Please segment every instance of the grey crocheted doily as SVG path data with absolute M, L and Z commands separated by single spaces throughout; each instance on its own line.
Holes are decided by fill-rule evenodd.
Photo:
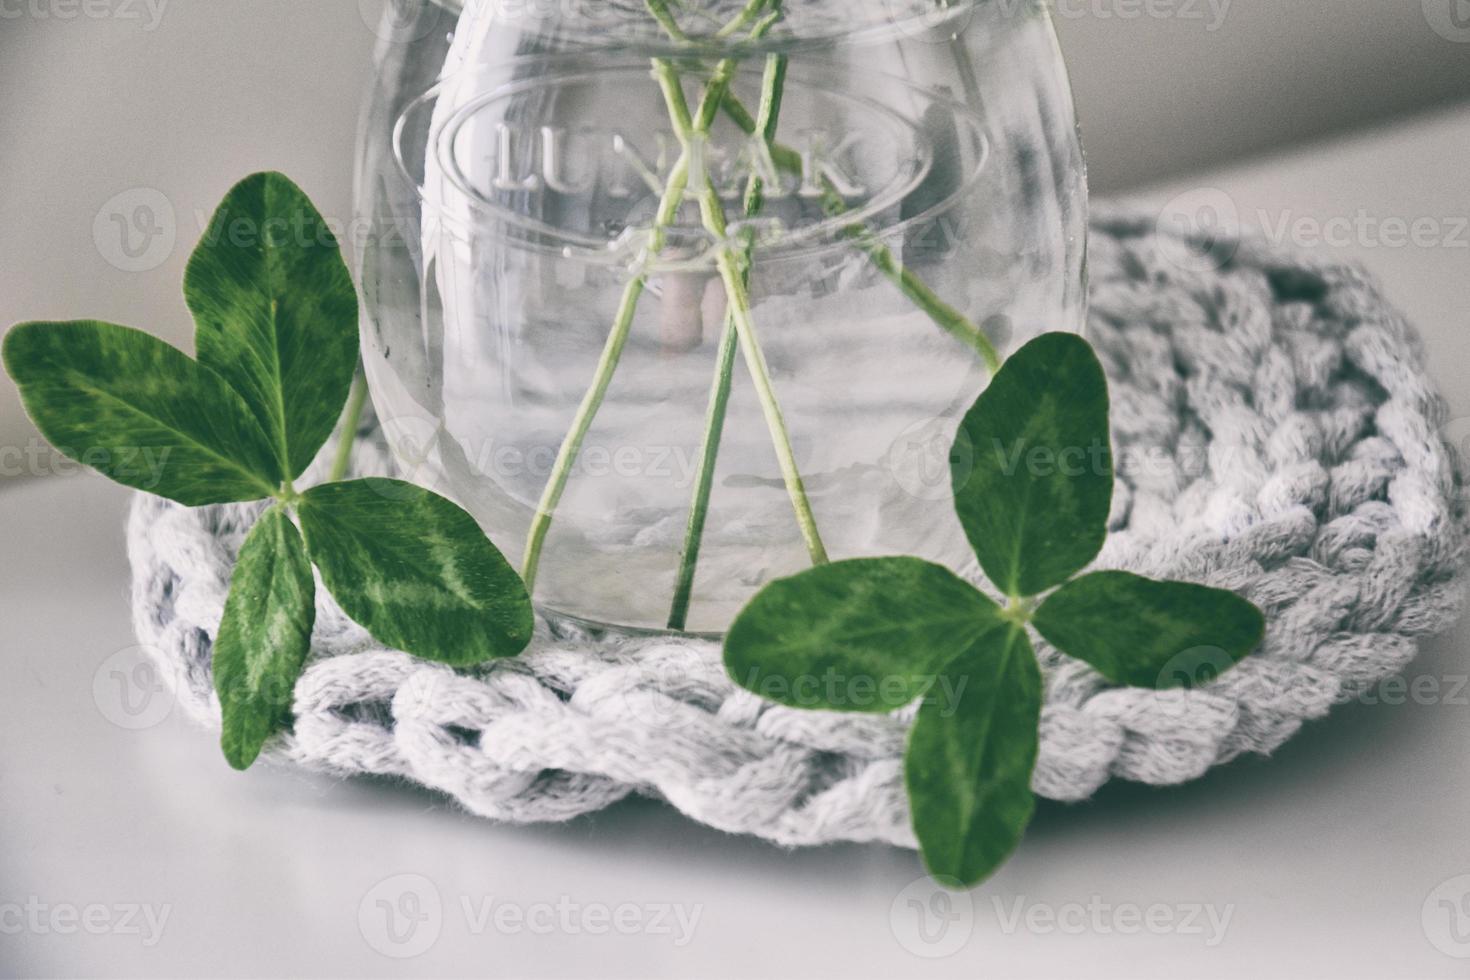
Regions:
M 1445 411 L 1426 376 L 1417 337 L 1359 270 L 1248 240 L 1193 241 L 1161 233 L 1148 220 L 1116 214 L 1093 224 L 1091 336 L 1112 378 L 1119 486 L 1113 536 L 1098 564 L 1238 589 L 1267 611 L 1270 629 L 1262 651 L 1214 682 L 1165 694 L 1111 687 L 1090 669 L 1041 647 L 1048 682 L 1035 791 L 1057 801 L 1085 799 L 1111 777 L 1157 784 L 1186 782 L 1245 752 L 1269 752 L 1340 700 L 1403 669 L 1416 653 L 1416 637 L 1448 626 L 1457 608 L 1466 525 L 1455 466 L 1440 433 Z M 633 792 L 662 798 L 699 822 L 796 846 L 848 839 L 913 846 L 900 766 L 909 715 L 875 718 L 800 712 L 767 704 L 734 688 L 723 672 L 718 645 L 700 640 L 596 637 L 542 624 L 527 656 L 479 670 L 459 673 L 378 646 L 319 589 L 313 657 L 295 692 L 293 732 L 271 744 L 270 757 L 337 774 L 391 774 L 442 791 L 484 817 L 521 822 L 562 820 L 602 808 Z M 220 724 L 209 661 L 235 555 L 259 507 L 229 506 L 191 510 L 139 495 L 129 522 L 136 630 L 173 682 L 179 702 L 206 725 Z M 384 473 L 388 464 L 368 451 L 361 466 Z

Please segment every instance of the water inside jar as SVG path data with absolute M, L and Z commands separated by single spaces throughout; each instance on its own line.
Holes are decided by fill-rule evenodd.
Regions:
M 1069 243 L 1078 231 L 1074 135 L 1038 116 L 1056 103 L 1069 107 L 1062 76 L 1012 72 L 1007 58 L 1033 69 L 1055 50 L 1045 19 L 1020 20 L 983 69 L 1026 81 L 1012 90 L 991 87 L 963 45 L 896 33 L 890 43 L 806 48 L 792 55 L 778 135 L 788 164 L 775 167 L 726 113 L 709 132 L 692 184 L 708 176 L 731 227 L 724 239 L 711 233 L 693 200 L 676 212 L 662 251 L 651 249 L 652 213 L 682 150 L 644 56 L 617 51 L 514 54 L 541 42 L 484 31 L 472 7 L 462 18 L 437 85 L 398 112 L 391 142 L 398 175 L 369 171 L 378 235 L 364 264 L 370 319 L 365 336 L 374 401 L 407 475 L 458 498 L 513 560 L 520 554 L 554 461 L 601 362 L 632 282 L 645 283 L 615 372 L 574 464 L 542 555 L 536 596 L 544 608 L 619 626 L 661 628 L 669 618 L 729 299 L 713 260 L 753 238 L 751 315 L 818 526 L 833 558 L 912 553 L 963 568 L 972 558 L 950 503 L 950 449 L 959 418 L 989 378 L 975 351 L 943 331 L 894 282 L 899 269 L 972 321 L 1003 351 L 1046 329 L 1076 329 L 1081 261 Z M 761 584 L 810 564 L 745 356 L 737 356 L 688 626 L 720 631 Z M 733 88 L 744 105 L 759 104 L 763 55 L 741 65 Z M 888 14 L 894 4 L 788 4 L 794 12 Z M 752 220 L 743 217 L 745 183 L 754 172 L 769 180 L 766 204 Z M 690 60 L 683 91 L 697 106 L 708 62 Z M 640 25 L 648 26 L 641 3 L 619 5 Z

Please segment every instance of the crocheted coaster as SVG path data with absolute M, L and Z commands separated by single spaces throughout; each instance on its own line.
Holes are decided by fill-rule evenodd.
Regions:
M 1048 682 L 1035 790 L 1055 800 L 1081 800 L 1113 777 L 1155 784 L 1183 783 L 1244 752 L 1270 752 L 1336 702 L 1403 669 L 1416 653 L 1415 637 L 1447 626 L 1457 609 L 1466 523 L 1459 481 L 1441 434 L 1445 412 L 1425 374 L 1417 337 L 1358 270 L 1251 240 L 1190 240 L 1161 232 L 1148 219 L 1116 213 L 1093 223 L 1091 337 L 1111 377 L 1119 485 L 1111 539 L 1098 564 L 1236 589 L 1266 610 L 1270 626 L 1263 650 L 1218 680 L 1164 693 L 1112 688 L 1092 670 L 1041 645 Z M 851 839 L 913 846 L 900 759 L 911 713 L 877 718 L 802 712 L 764 703 L 727 680 L 717 644 L 691 639 L 601 638 L 542 623 L 526 656 L 461 673 L 379 647 L 320 590 L 312 660 L 295 690 L 294 731 L 271 744 L 270 756 L 335 774 L 393 774 L 447 793 L 477 814 L 512 822 L 555 821 L 598 810 L 633 792 L 661 797 L 701 823 L 794 846 Z M 136 628 L 192 716 L 218 728 L 219 710 L 210 675 L 211 640 L 219 625 L 234 557 L 260 507 L 230 506 L 193 510 L 139 495 L 128 525 Z M 364 473 L 388 473 L 389 463 L 368 440 L 357 464 Z

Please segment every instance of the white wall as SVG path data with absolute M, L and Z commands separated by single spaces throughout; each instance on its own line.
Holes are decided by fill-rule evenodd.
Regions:
M 1054 0 L 1063 47 L 1069 57 L 1096 189 L 1107 192 L 1387 118 L 1470 97 L 1470 0 Z M 1118 12 L 1150 7 L 1187 16 L 1119 18 Z
M 116 8 L 140 13 L 140 19 L 37 17 L 30 10 L 77 10 L 58 0 L 0 0 L 0 327 L 24 319 L 103 318 L 145 328 L 185 345 L 192 328 L 178 291 L 185 261 L 206 216 L 236 177 L 271 167 L 293 174 L 331 217 L 349 216 L 353 132 L 375 38 L 362 11 L 376 9 L 382 0 L 139 0 Z M 1106 192 L 1452 99 L 1470 99 L 1470 0 L 1057 0 L 1063 44 L 1072 62 L 1096 190 Z M 177 215 L 177 243 L 161 264 L 147 271 L 122 272 L 94 245 L 93 220 L 113 195 L 137 188 L 155 188 L 170 201 Z M 8 379 L 0 379 L 0 468 L 8 474 L 35 439 Z M 1442 11 L 1438 34 L 1425 7 Z M 1460 31 L 1447 14 L 1458 3 Z M 45 462 L 18 468 L 49 472 Z

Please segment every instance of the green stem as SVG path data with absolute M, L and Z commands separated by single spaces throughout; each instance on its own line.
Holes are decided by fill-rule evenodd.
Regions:
M 571 472 L 593 422 L 601 407 L 623 355 L 639 303 L 647 287 L 647 274 L 640 272 L 626 285 L 615 319 L 597 366 L 591 386 L 587 390 L 558 453 L 529 530 L 522 563 L 522 577 L 533 595 L 541 558 L 554 515 L 564 495 Z M 646 252 L 646 261 L 656 258 L 666 245 L 667 234 L 686 195 L 691 164 L 689 142 L 685 142 L 683 152 L 667 181 L 652 228 Z M 725 59 L 717 65 L 698 108 L 697 120 L 689 120 L 689 127 L 702 134 L 710 130 L 737 66 L 733 59 Z M 666 28 L 678 29 L 664 0 L 648 0 L 650 9 Z
M 1000 369 L 1001 361 L 998 352 L 987 336 L 961 313 L 947 304 L 925 283 L 904 265 L 901 259 L 867 226 L 857 223 L 844 226 L 843 235 L 854 242 L 880 272 L 892 281 L 905 296 L 928 315 L 933 322 L 978 352 L 992 375 Z M 830 217 L 839 217 L 848 210 L 846 203 L 824 177 L 823 209 Z
M 342 435 L 328 477 L 328 482 L 339 482 L 344 478 L 347 472 L 368 390 L 365 375 L 360 371 L 355 375 L 342 425 Z
M 680 631 L 686 630 L 693 591 L 694 581 L 705 529 L 717 458 L 719 453 L 732 385 L 735 356 L 739 348 L 738 336 L 733 317 L 727 316 L 718 349 L 715 376 L 711 389 L 705 424 L 701 455 L 696 474 L 693 496 L 668 624 L 670 630 Z
M 579 455 L 590 427 L 602 405 L 627 343 L 638 305 L 647 285 L 646 273 L 638 273 L 626 286 L 613 324 L 594 374 L 593 383 L 586 392 L 560 449 L 530 528 L 523 559 L 523 576 L 528 592 L 533 593 L 546 537 L 556 510 L 565 492 L 572 466 Z M 667 231 L 684 199 L 689 173 L 689 160 L 686 153 L 678 161 L 666 185 L 650 235 L 646 253 L 649 259 L 656 257 L 665 245 Z
M 716 264 L 725 288 L 730 314 L 733 319 L 747 367 L 750 372 L 804 542 L 814 564 L 825 564 L 828 557 L 820 536 L 765 360 L 756 334 L 740 260 L 728 246 L 728 227 L 718 193 L 708 173 L 699 173 L 694 189 L 705 228 L 717 240 Z M 686 155 L 693 155 L 696 141 L 704 136 L 695 130 L 677 71 L 668 59 L 654 59 L 655 75 L 663 91 L 669 114 Z
M 736 33 L 757 18 L 773 0 L 749 0 L 746 6 L 738 15 L 716 32 L 715 37 L 721 39 L 726 38 Z
M 947 304 L 903 264 L 902 260 L 870 229 L 860 223 L 844 228 L 843 234 L 854 241 L 880 272 L 888 278 L 937 325 L 980 354 L 992 374 L 999 369 L 1001 360 L 994 346 L 982 330 L 956 309 Z M 757 121 L 734 93 L 727 93 L 720 108 L 749 137 L 759 132 Z M 780 169 L 793 173 L 801 173 L 804 167 L 803 155 L 789 147 L 774 142 L 770 147 L 773 160 Z M 829 179 L 824 174 L 821 178 L 823 210 L 830 217 L 839 217 L 851 210 Z
M 680 42 L 686 42 L 690 40 L 688 36 L 678 24 L 677 20 L 668 6 L 666 0 L 644 0 L 651 14 L 672 40 Z
M 727 313 L 719 347 L 683 551 L 668 625 L 670 629 L 681 631 L 686 628 L 697 566 L 708 516 L 709 504 L 733 380 L 733 370 L 738 343 L 735 318 L 732 311 Z M 768 147 L 776 134 L 789 59 L 784 54 L 767 57 L 763 80 L 758 130 Z M 755 171 L 748 180 L 744 201 L 744 212 L 747 218 L 755 217 L 764 206 L 764 179 Z M 754 249 L 754 235 L 747 233 L 743 252 L 742 279 L 748 285 Z
M 815 564 L 827 560 L 751 316 L 747 276 L 754 242 L 748 237 L 741 257 L 722 244 L 716 261 L 730 304 L 712 395 L 700 472 L 672 619 L 685 619 L 728 401 L 735 345 L 741 347 L 756 388 L 803 538 Z M 773 160 L 780 169 L 800 174 L 804 162 L 799 152 L 774 142 L 774 123 L 786 65 L 783 57 L 774 89 L 762 90 L 762 119 L 754 119 L 729 87 L 736 63 L 726 58 L 717 67 L 695 117 L 690 114 L 677 71 L 668 59 L 654 59 L 654 67 L 684 150 L 668 181 L 650 239 L 647 257 L 657 257 L 686 192 L 696 143 L 707 135 L 716 114 L 723 109 L 748 136 L 761 131 Z M 647 285 L 646 274 L 639 274 L 628 284 L 593 380 L 560 451 L 528 535 L 523 567 L 528 590 L 533 590 L 546 535 L 585 437 L 602 404 L 625 347 L 639 301 Z M 855 222 L 844 229 L 881 272 L 938 325 L 977 351 L 993 373 L 999 367 L 1000 357 L 984 333 L 905 268 L 901 260 L 868 227 Z M 723 243 L 729 230 L 718 194 L 706 173 L 696 190 L 705 227 Z M 744 9 L 715 36 L 724 38 L 737 31 L 774 2 L 776 10 L 752 31 L 752 40 L 765 32 L 779 17 L 780 0 L 749 0 Z M 665 0 L 644 0 L 649 12 L 674 41 L 689 41 Z M 829 179 L 821 176 L 823 211 L 836 218 L 850 210 Z M 763 188 L 747 188 L 747 215 L 759 207 Z

